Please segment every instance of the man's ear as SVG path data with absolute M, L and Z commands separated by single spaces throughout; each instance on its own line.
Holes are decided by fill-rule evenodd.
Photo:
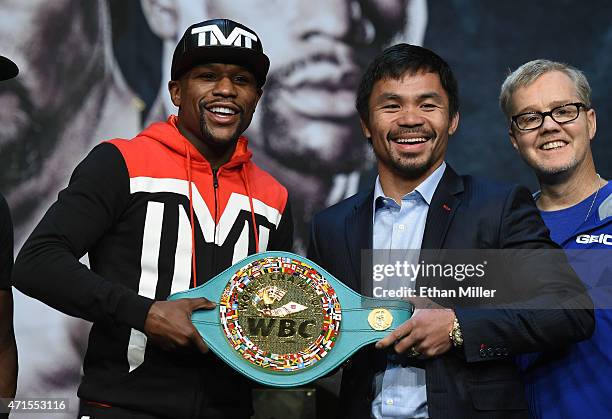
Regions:
M 511 123 L 508 129 L 508 134 L 512 145 L 518 152 L 518 144 L 513 131 L 512 127 L 512 123 Z
M 360 117 L 360 123 L 363 134 L 367 139 L 371 141 L 371 137 L 372 137 L 371 133 L 368 127 L 366 122 L 362 119 Z
M 179 29 L 179 21 L 176 2 L 178 0 L 141 0 L 141 7 L 146 20 L 152 32 L 162 39 L 170 39 L 174 40 Z
M 459 119 L 460 116 L 458 110 L 452 118 L 451 117 L 451 122 L 449 126 L 448 133 L 449 136 L 454 134 L 456 131 L 458 127 Z
M 175 106 L 180 108 L 181 102 L 181 84 L 179 80 L 172 80 L 168 82 L 168 88 L 170 95 L 171 100 L 172 102 Z
M 588 110 L 587 109 L 586 113 L 588 132 L 589 136 L 589 140 L 591 140 L 595 137 L 597 125 L 596 120 L 596 113 L 595 109 L 592 108 Z

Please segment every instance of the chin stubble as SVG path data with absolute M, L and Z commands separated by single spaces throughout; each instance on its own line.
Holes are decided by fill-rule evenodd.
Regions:
M 243 115 L 241 112 L 239 115 L 239 121 L 238 125 L 236 129 L 232 135 L 229 142 L 221 141 L 218 140 L 209 129 L 206 123 L 205 116 L 206 109 L 205 108 L 206 104 L 202 101 L 199 106 L 199 121 L 200 137 L 202 141 L 211 147 L 217 149 L 225 149 L 229 146 L 233 144 L 237 141 L 241 134 L 241 128 L 243 125 Z
M 417 156 L 413 159 L 409 158 L 407 162 L 401 154 L 397 155 L 395 159 L 392 154 L 390 157 L 390 163 L 395 172 L 408 179 L 417 179 L 427 172 L 433 164 L 433 153 L 430 153 L 425 162 L 419 164 L 418 160 L 420 156 Z M 403 135 L 412 135 L 417 134 L 429 139 L 430 142 L 437 141 L 437 135 L 435 131 L 422 129 L 424 128 L 404 128 L 388 133 L 385 139 L 390 143 L 392 142 L 392 138 L 397 138 Z
M 368 148 L 364 141 L 359 137 L 360 133 L 356 123 L 354 133 L 354 147 L 347 148 L 341 158 L 334 161 L 326 160 L 326 156 L 318 155 L 316 151 L 308 151 L 308 147 L 303 145 L 302 139 L 296 135 L 292 126 L 294 122 L 282 110 L 275 107 L 278 98 L 283 88 L 275 75 L 270 75 L 266 83 L 265 93 L 260 102 L 259 109 L 261 122 L 259 143 L 263 145 L 264 153 L 270 158 L 294 171 L 328 177 L 338 173 L 347 173 L 355 170 L 359 170 L 367 166 L 364 162 Z M 345 121 L 337 120 L 337 124 L 346 125 Z
M 535 166 L 542 177 L 546 177 L 558 175 L 568 172 L 578 166 L 578 160 L 574 157 L 571 161 L 564 165 L 560 167 L 547 167 L 539 165 Z

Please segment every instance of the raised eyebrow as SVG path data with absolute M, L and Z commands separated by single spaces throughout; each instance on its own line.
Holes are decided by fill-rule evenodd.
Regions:
M 443 97 L 438 93 L 433 91 L 431 92 L 426 92 L 419 95 L 418 94 L 418 99 L 421 101 L 429 99 L 433 99 L 437 101 L 443 101 Z
M 575 103 L 575 101 L 569 100 L 570 101 L 565 100 L 562 100 L 558 101 L 554 101 L 550 103 L 546 106 L 546 110 L 537 110 L 532 106 L 528 106 L 517 112 L 516 115 L 519 115 L 527 113 L 541 113 L 549 111 L 555 108 L 559 107 L 573 103 Z
M 209 67 L 198 66 L 193 70 L 193 74 L 195 75 L 210 74 L 217 74 L 217 72 L 213 69 Z
M 402 97 L 396 93 L 392 92 L 384 92 L 375 97 L 375 103 L 380 103 L 384 102 L 388 100 L 393 100 L 398 101 L 402 99 Z M 432 99 L 438 102 L 443 102 L 443 97 L 438 93 L 434 91 L 426 92 L 418 95 L 416 99 L 420 102 L 425 100 Z
M 374 98 L 374 103 L 381 103 L 390 100 L 400 100 L 400 95 L 397 94 L 392 92 L 383 92 Z
M 541 114 L 541 112 L 530 108 L 529 107 L 517 112 L 514 116 L 519 116 L 529 114 Z
M 561 101 L 555 101 L 550 103 L 549 106 L 549 110 L 551 110 L 555 108 L 560 107 L 574 103 L 579 102 L 581 102 L 578 100 L 565 100 Z
M 243 70 L 245 71 L 239 71 L 235 73 L 232 77 L 243 77 L 246 81 L 251 82 L 256 82 L 256 78 L 252 73 L 247 70 Z

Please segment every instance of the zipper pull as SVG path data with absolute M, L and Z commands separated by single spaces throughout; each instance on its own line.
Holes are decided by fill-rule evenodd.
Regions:
M 218 180 L 217 173 L 218 169 L 214 169 L 212 170 L 213 176 L 213 185 L 214 189 L 217 189 L 219 185 Z

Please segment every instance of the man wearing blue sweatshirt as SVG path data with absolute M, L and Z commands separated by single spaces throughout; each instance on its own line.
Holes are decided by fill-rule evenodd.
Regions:
M 553 240 L 565 249 L 574 268 L 584 282 L 595 304 L 596 329 L 591 338 L 554 353 L 530 354 L 519 359 L 525 375 L 527 397 L 532 416 L 542 418 L 608 417 L 612 409 L 612 398 L 608 396 L 612 383 L 612 317 L 609 273 L 612 265 L 612 184 L 597 173 L 590 145 L 596 133 L 596 114 L 591 104 L 591 90 L 587 80 L 582 72 L 566 64 L 544 60 L 534 60 L 523 65 L 509 75 L 501 86 L 500 105 L 508 119 L 510 141 L 523 159 L 534 171 L 540 183 L 540 190 L 534 197 Z

